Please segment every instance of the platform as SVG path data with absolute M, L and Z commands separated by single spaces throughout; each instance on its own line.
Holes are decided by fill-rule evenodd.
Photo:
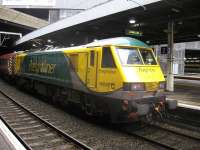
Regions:
M 17 139 L 7 127 L 0 118 L 0 150 L 27 150 L 24 147 Z
M 177 79 L 181 79 L 194 80 L 199 80 L 200 82 L 200 73 L 186 73 L 183 75 L 175 75 L 174 77 Z
M 183 76 L 186 77 L 193 77 L 190 79 L 175 79 L 174 92 L 166 92 L 167 98 L 168 99 L 174 99 L 178 101 L 178 106 L 181 107 L 186 107 L 188 108 L 200 110 L 200 76 L 195 76 L 196 77 L 194 78 L 199 78 L 199 80 L 193 79 L 192 81 L 192 79 L 194 76 Z

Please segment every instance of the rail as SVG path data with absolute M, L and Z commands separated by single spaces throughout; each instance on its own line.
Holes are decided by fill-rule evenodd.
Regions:
M 12 115 L 13 112 L 11 111 L 16 110 L 20 111 L 21 113 L 29 116 L 35 120 L 31 122 L 33 122 L 37 121 L 39 125 L 38 126 L 44 125 L 42 127 L 44 128 L 44 126 L 49 130 L 50 128 L 50 132 L 54 133 L 54 136 L 56 132 L 56 138 L 61 138 L 63 142 L 63 146 L 66 146 L 68 143 L 70 147 L 71 146 L 73 142 L 73 146 L 80 149 L 92 150 L 90 149 L 93 149 L 78 140 L 74 138 L 68 134 L 63 131 L 59 129 L 55 126 L 43 119 L 41 117 L 34 113 L 30 111 L 15 100 L 8 95 L 2 91 L 0 91 L 0 93 L 8 99 L 11 103 L 9 105 L 13 107 L 10 107 L 6 104 L 4 107 L 2 104 L 3 99 L 1 99 L 1 107 L 3 107 L 1 111 L 0 109 L 1 115 L 1 117 L 3 121 L 13 133 L 24 146 L 25 148 L 29 149 L 33 149 L 34 146 L 29 146 L 32 144 L 29 144 L 26 140 L 26 139 L 21 136 L 20 137 L 20 132 L 15 129 L 15 128 L 13 129 L 12 125 L 9 124 L 9 122 L 14 122 L 16 125 L 15 120 L 9 120 L 8 118 L 10 117 L 9 114 Z M 14 107 L 11 104 L 15 104 L 14 105 L 18 107 L 14 109 L 12 108 Z M 2 113 L 3 111 L 4 108 L 6 112 L 7 113 Z M 24 127 L 28 129 L 30 128 L 28 127 Z M 7 99 L 5 102 L 8 103 Z M 43 139 L 44 141 L 44 137 L 42 137 Z M 21 116 L 22 118 L 24 117 L 22 116 Z M 8 120 L 10 121 L 5 121 Z
M 140 139 L 144 140 L 151 143 L 160 148 L 170 149 L 174 150 L 176 149 L 189 148 L 189 146 L 195 147 L 197 144 L 197 147 L 200 146 L 200 139 L 199 134 L 197 137 L 180 131 L 165 127 L 161 122 L 161 124 L 149 123 L 145 123 L 145 127 L 138 130 L 134 130 L 130 127 L 125 127 L 119 130 Z M 196 130 L 188 132 L 190 133 L 192 132 L 194 133 L 195 131 Z M 179 143 L 179 144 L 173 144 L 175 143 Z M 180 143 L 182 144 L 180 145 L 179 145 Z

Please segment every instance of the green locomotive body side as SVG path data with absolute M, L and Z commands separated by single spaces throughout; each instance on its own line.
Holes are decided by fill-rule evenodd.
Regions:
M 36 80 L 44 82 L 51 84 L 62 86 L 71 86 L 71 85 L 70 64 L 68 59 L 64 54 L 62 51 L 56 51 L 52 52 L 41 52 L 29 53 L 25 56 L 23 61 L 21 65 L 21 70 L 20 75 L 26 77 Z

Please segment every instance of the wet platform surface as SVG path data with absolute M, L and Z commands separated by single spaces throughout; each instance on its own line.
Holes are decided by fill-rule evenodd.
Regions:
M 0 118 L 0 150 L 25 150 L 25 149 L 22 145 L 12 133 L 3 122 Z
M 5 138 L 2 134 L 1 132 L 0 135 L 0 149 L 3 150 L 14 150 L 10 145 L 10 144 Z
M 193 75 L 198 78 L 199 78 L 199 80 L 195 80 L 179 79 L 175 79 L 174 92 L 166 92 L 167 98 L 169 99 L 173 99 L 178 100 L 178 103 L 182 103 L 191 105 L 198 106 L 200 107 L 200 75 Z M 184 77 L 189 77 L 188 75 Z

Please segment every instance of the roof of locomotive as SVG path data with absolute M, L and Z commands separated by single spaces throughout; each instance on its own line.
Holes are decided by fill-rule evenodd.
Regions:
M 44 50 L 28 51 L 26 52 L 29 53 L 33 54 L 36 53 L 42 53 L 47 52 L 45 53 L 52 52 L 57 52 L 69 50 L 76 49 L 91 47 L 104 46 L 108 45 L 123 46 L 129 46 L 140 47 L 151 48 L 148 45 L 141 41 L 134 38 L 126 37 L 115 37 L 117 38 L 112 38 L 100 40 L 84 45 L 72 47 L 60 48 L 55 48 Z
M 112 38 L 100 40 L 90 43 L 85 46 L 89 47 L 96 46 L 111 45 L 124 46 L 129 46 L 140 47 L 151 48 L 148 45 L 141 41 L 134 38 L 128 37 L 115 37 L 117 38 Z
M 35 53 L 37 54 L 40 53 L 56 52 L 61 52 L 66 50 L 79 49 L 84 47 L 80 46 L 75 46 L 77 47 L 72 47 L 60 48 L 56 48 L 46 49 L 40 50 L 42 49 L 36 50 L 32 50 L 34 51 L 27 50 L 26 53 L 36 54 Z

